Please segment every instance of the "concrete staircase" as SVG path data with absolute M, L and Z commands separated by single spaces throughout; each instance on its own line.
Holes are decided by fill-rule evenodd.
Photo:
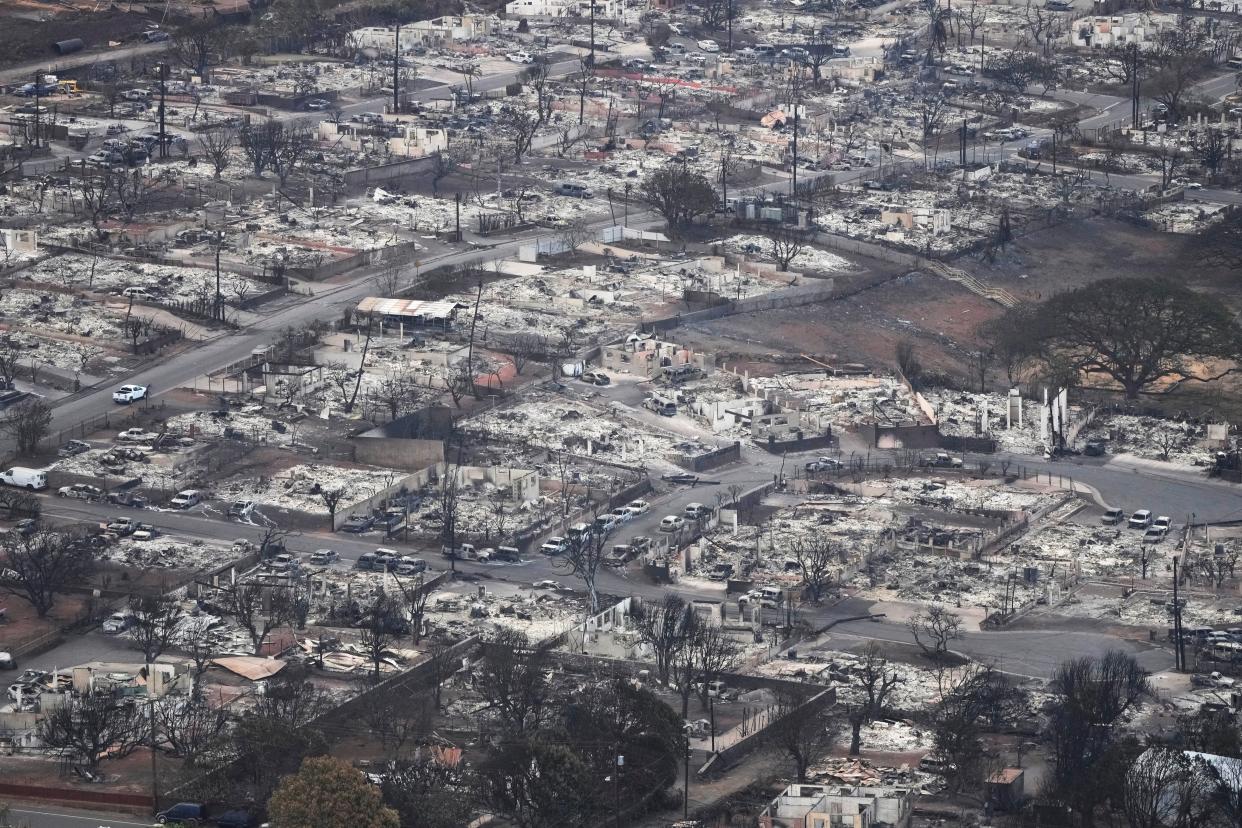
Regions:
M 1019 300 L 1009 292 L 999 288 L 987 285 L 964 271 L 939 262 L 927 261 L 921 267 L 937 276 L 961 285 L 973 293 L 994 302 L 1006 308 L 1012 308 L 1019 304 Z

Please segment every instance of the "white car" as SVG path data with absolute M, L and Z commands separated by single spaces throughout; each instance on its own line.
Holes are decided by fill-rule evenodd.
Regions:
M 546 580 L 535 581 L 532 586 L 537 589 L 557 589 L 561 588 L 561 584 L 557 581 L 544 579 Z
M 113 393 L 113 401 L 120 404 L 129 404 L 146 398 L 148 390 L 146 386 L 134 385 L 123 385 Z
M 102 632 L 109 634 L 118 634 L 128 629 L 134 622 L 134 617 L 125 613 L 117 612 L 107 618 L 102 626 Z
M 137 442 L 144 443 L 154 441 L 159 437 L 159 433 L 150 432 L 138 427 L 134 427 L 121 432 L 117 436 L 117 440 L 123 442 Z
M 650 504 L 643 500 L 633 500 L 624 508 L 636 517 L 646 513 L 650 510 Z
M 613 509 L 611 513 L 614 520 L 614 527 L 625 523 L 629 521 L 634 517 L 634 513 L 630 512 L 627 507 L 618 507 Z
M 533 63 L 534 58 L 529 53 L 522 51 L 506 54 L 506 60 L 516 63 L 525 64 Z
M 714 40 L 702 40 L 697 42 L 698 48 L 704 52 L 711 53 L 716 53 L 720 51 L 719 45 Z
M 170 506 L 177 509 L 188 509 L 202 502 L 202 493 L 197 490 L 183 490 L 175 495 L 169 502 Z
M 1145 509 L 1134 511 L 1128 521 L 1128 527 L 1134 529 L 1146 529 L 1152 524 L 1153 520 L 1152 511 Z
M 569 544 L 566 538 L 559 536 L 553 536 L 541 546 L 541 552 L 546 555 L 554 556 L 564 554 L 568 548 Z
M 659 531 L 664 532 L 676 532 L 683 528 L 685 524 L 685 518 L 675 515 L 671 515 L 663 518 L 660 523 L 659 527 Z
M 249 500 L 239 500 L 230 505 L 228 513 L 228 517 L 235 517 L 241 519 L 248 519 L 254 511 L 255 505 L 253 501 Z

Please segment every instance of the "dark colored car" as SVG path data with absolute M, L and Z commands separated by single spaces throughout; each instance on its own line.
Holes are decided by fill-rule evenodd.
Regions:
M 233 810 L 222 813 L 215 819 L 215 823 L 218 828 L 251 828 L 255 824 L 255 820 L 249 812 L 244 810 Z
M 357 533 L 363 533 L 372 529 L 374 524 L 374 519 L 369 515 L 355 515 L 350 516 L 342 528 L 344 532 Z
M 203 821 L 206 815 L 206 809 L 202 804 L 192 803 L 179 803 L 157 814 L 156 822 L 160 824 L 179 823 L 197 824 Z

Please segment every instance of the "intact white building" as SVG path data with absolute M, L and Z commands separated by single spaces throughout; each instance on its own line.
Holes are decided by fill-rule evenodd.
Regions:
M 1106 48 L 1117 45 L 1137 44 L 1141 47 L 1150 46 L 1160 31 L 1175 22 L 1172 15 L 1136 13 L 1118 15 L 1085 17 L 1074 21 L 1070 26 L 1068 36 L 1072 45 L 1077 47 Z

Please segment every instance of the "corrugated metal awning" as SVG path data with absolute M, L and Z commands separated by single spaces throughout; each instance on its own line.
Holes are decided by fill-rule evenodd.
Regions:
M 357 310 L 362 313 L 375 313 L 387 316 L 414 317 L 423 319 L 440 320 L 452 319 L 458 306 L 455 302 L 394 299 L 378 297 L 367 297 L 360 301 Z

